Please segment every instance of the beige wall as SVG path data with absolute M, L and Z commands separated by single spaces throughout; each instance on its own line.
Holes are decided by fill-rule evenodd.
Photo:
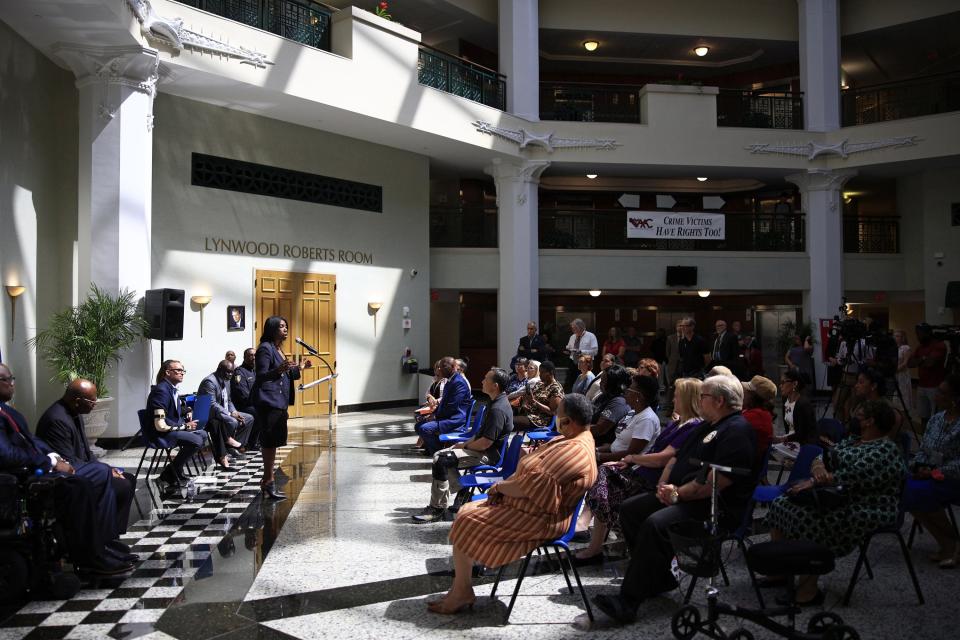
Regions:
M 844 35 L 858 33 L 932 17 L 960 10 L 956 0 L 924 0 L 913 2 L 905 2 L 901 0 L 838 0 L 841 19 L 841 31 Z
M 62 393 L 62 388 L 49 382 L 50 372 L 23 343 L 40 328 L 44 328 L 49 316 L 72 302 L 72 278 L 73 246 L 76 236 L 77 188 L 77 98 L 73 76 L 54 65 L 6 25 L 0 21 L 0 278 L 3 285 L 18 284 L 26 287 L 26 292 L 18 299 L 15 338 L 11 340 L 11 303 L 5 292 L 0 292 L 0 352 L 18 378 L 15 404 L 31 421 Z

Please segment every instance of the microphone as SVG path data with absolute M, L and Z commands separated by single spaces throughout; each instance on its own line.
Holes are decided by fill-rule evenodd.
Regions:
M 304 342 L 300 337 L 296 337 L 295 342 L 304 348 L 313 355 L 318 355 L 318 351 L 311 346 Z

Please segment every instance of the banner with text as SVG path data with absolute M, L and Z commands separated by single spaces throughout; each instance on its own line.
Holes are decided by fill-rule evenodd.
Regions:
M 725 240 L 725 215 L 719 214 L 692 212 L 671 212 L 627 211 L 627 238 L 660 239 L 684 239 Z

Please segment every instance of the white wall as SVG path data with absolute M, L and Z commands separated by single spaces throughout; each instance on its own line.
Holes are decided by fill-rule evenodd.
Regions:
M 51 314 L 70 304 L 72 295 L 73 242 L 76 238 L 77 138 L 76 93 L 72 75 L 55 66 L 6 25 L 0 21 L 0 285 L 23 285 L 27 291 L 17 300 L 15 336 L 11 341 L 11 302 L 5 291 L 0 290 L 0 349 L 3 359 L 13 370 L 17 378 L 15 404 L 31 421 L 62 393 L 62 388 L 49 382 L 50 372 L 23 343 L 35 335 L 38 325 L 43 329 Z
M 254 269 L 271 269 L 335 274 L 337 278 L 337 315 L 338 405 L 415 398 L 416 376 L 400 374 L 402 348 L 409 345 L 421 360 L 428 361 L 429 341 L 428 163 L 426 157 L 164 94 L 157 98 L 154 155 L 153 249 L 153 286 L 185 289 L 187 296 L 206 294 L 214 298 L 205 311 L 204 338 L 199 337 L 199 312 L 187 310 L 184 342 L 166 343 L 166 358 L 182 358 L 188 371 L 183 387 L 194 390 L 202 378 L 213 370 L 225 351 L 254 345 Z M 191 186 L 191 152 L 197 152 L 383 186 L 383 214 Z M 210 236 L 373 252 L 373 265 L 230 255 L 205 251 L 205 238 Z M 225 329 L 226 306 L 247 305 L 247 332 L 230 334 Z M 372 300 L 385 303 L 378 316 L 376 338 L 366 305 Z M 413 330 L 401 329 L 401 306 L 410 306 Z M 160 366 L 159 345 L 154 346 L 154 365 Z M 411 268 L 419 269 L 418 277 L 410 277 Z

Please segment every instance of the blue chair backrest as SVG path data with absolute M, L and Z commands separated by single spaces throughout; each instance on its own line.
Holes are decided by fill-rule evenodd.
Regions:
M 470 434 L 472 438 L 479 432 L 487 406 L 484 404 L 478 404 L 476 410 L 472 427 L 470 429 Z
M 802 445 L 799 451 L 793 467 L 788 478 L 787 484 L 791 484 L 811 477 L 811 469 L 813 461 L 824 452 L 821 446 L 813 445 Z
M 209 419 L 210 415 L 210 411 L 213 400 L 212 396 L 205 394 L 196 396 L 193 408 L 193 420 L 198 422 L 199 427 L 203 427 Z
M 546 430 L 551 431 L 555 431 L 556 425 L 556 415 L 552 416 L 550 421 L 546 427 Z
M 474 410 L 477 405 L 476 399 L 472 399 L 469 407 L 467 411 L 465 421 L 463 426 L 463 430 L 468 430 L 471 424 L 471 419 Z
M 505 479 L 511 476 L 515 471 L 519 462 L 521 447 L 525 438 L 524 434 L 520 433 L 512 436 L 510 444 L 502 460 L 501 469 L 501 477 Z
M 576 533 L 576 528 L 585 498 L 585 494 L 578 502 L 574 508 L 569 526 L 567 530 L 560 539 L 562 542 L 569 543 Z
M 833 418 L 822 418 L 817 423 L 817 430 L 819 435 L 825 437 L 835 443 L 839 442 L 846 436 L 846 430 L 842 422 Z

